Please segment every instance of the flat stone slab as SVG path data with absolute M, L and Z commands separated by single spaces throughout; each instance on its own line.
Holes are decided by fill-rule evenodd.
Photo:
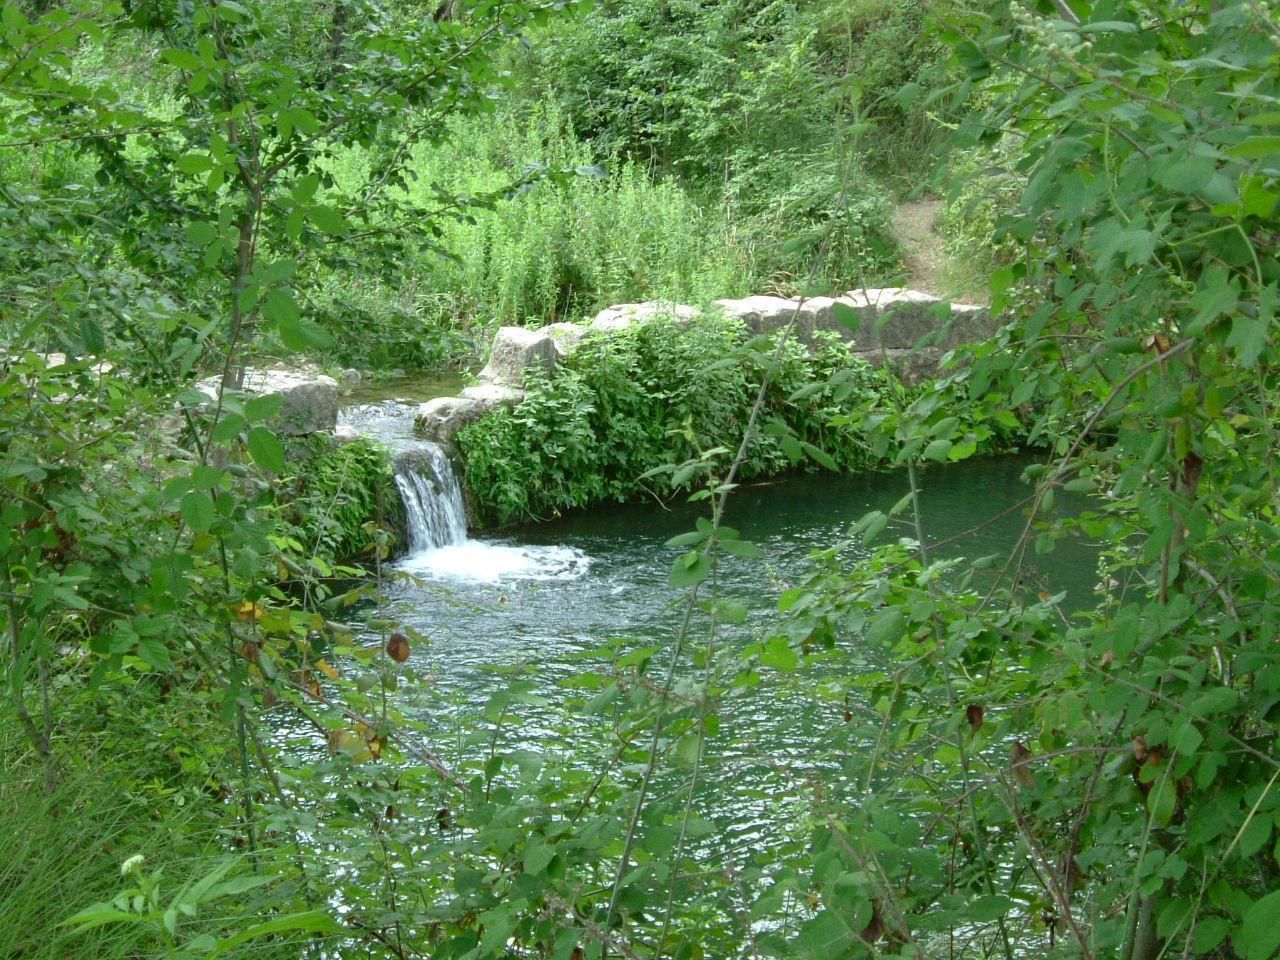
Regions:
M 524 394 L 522 390 L 496 383 L 489 383 L 464 388 L 461 394 L 463 398 L 472 399 L 495 406 L 504 404 L 515 405 L 523 399 Z
M 687 305 L 664 301 L 650 301 L 648 302 L 614 305 L 606 308 L 597 314 L 588 324 L 589 328 L 606 333 L 624 329 L 634 324 L 657 318 L 667 318 L 680 322 L 689 322 L 701 314 L 697 308 Z
M 804 300 L 765 296 L 715 301 L 714 306 L 727 316 L 741 320 L 753 336 L 783 328 L 794 320 L 796 338 L 807 343 L 816 331 L 831 330 L 854 342 L 858 351 L 910 349 L 929 336 L 933 344 L 951 346 L 968 339 L 978 339 L 990 335 L 989 312 L 982 306 L 952 303 L 948 311 L 945 301 L 931 295 L 903 288 L 873 288 L 850 292 L 840 297 L 815 297 Z M 859 322 L 856 331 L 837 320 L 837 304 L 847 307 L 857 315 Z
M 786 326 L 796 314 L 797 301 L 778 297 L 758 295 L 739 299 L 721 299 L 713 302 L 713 306 L 719 310 L 726 316 L 742 321 L 752 336 L 768 333 Z
M 948 303 L 935 296 L 904 288 L 872 288 L 852 291 L 838 300 L 851 306 L 863 319 L 862 327 L 853 338 L 861 349 L 878 349 L 903 350 L 912 348 L 928 337 L 932 346 L 953 346 L 963 341 L 983 338 L 990 335 L 989 310 L 977 305 Z
M 337 382 L 331 377 L 316 372 L 286 368 L 249 368 L 245 373 L 241 394 L 252 397 L 279 394 L 282 398 L 281 408 L 267 424 L 278 433 L 285 435 L 303 435 L 313 433 L 333 433 L 337 424 L 339 393 Z M 211 398 L 216 398 L 221 381 L 217 376 L 197 381 L 196 388 Z
M 551 338 L 559 360 L 563 360 L 572 353 L 591 331 L 586 325 L 572 322 L 559 322 L 540 328 L 541 332 L 547 334 Z
M 474 398 L 456 397 L 439 397 L 426 402 L 419 407 L 414 420 L 415 434 L 441 444 L 449 444 L 454 434 L 463 427 L 477 420 L 494 406 Z

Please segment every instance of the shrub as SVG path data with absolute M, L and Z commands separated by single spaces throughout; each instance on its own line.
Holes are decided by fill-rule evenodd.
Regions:
M 340 560 L 356 558 L 371 551 L 376 541 L 368 525 L 375 524 L 397 532 L 403 529 L 402 508 L 386 451 L 375 443 L 362 439 L 336 446 L 328 437 L 310 437 L 297 441 L 299 467 L 285 485 L 285 516 L 294 526 L 293 539 L 307 558 L 322 556 Z
M 542 517 L 604 500 L 624 500 L 647 492 L 661 497 L 693 486 L 700 470 L 724 467 L 746 426 L 766 364 L 778 362 L 761 423 L 767 425 L 749 447 L 739 476 L 747 478 L 769 475 L 789 468 L 809 448 L 818 447 L 819 457 L 838 469 L 855 469 L 873 463 L 853 421 L 838 427 L 831 422 L 836 413 L 871 406 L 886 380 L 851 354 L 850 346 L 833 334 L 819 337 L 812 350 L 791 342 L 776 359 L 771 341 L 744 344 L 741 324 L 711 316 L 691 325 L 659 318 L 610 335 L 589 337 L 551 377 L 533 377 L 521 405 L 493 412 L 459 432 L 457 440 L 465 462 L 467 484 L 484 519 L 499 523 Z

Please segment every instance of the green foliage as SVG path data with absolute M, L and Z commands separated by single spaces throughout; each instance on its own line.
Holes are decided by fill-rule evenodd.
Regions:
M 758 280 L 795 290 L 808 274 L 819 237 L 831 236 L 826 258 L 818 266 L 818 279 L 843 288 L 893 275 L 899 266 L 896 244 L 889 231 L 884 191 L 864 170 L 880 139 L 860 111 L 861 102 L 889 102 L 902 77 L 891 71 L 872 80 L 893 86 L 866 90 L 856 55 L 833 49 L 853 43 L 827 4 L 645 0 L 639 4 L 603 5 L 582 19 L 559 24 L 536 43 L 521 67 L 531 88 L 548 89 L 598 156 L 630 158 L 666 180 L 677 180 L 724 209 L 734 231 L 754 252 Z M 881 46 L 878 32 L 861 52 L 877 49 L 880 62 L 904 59 L 902 46 Z
M 861 200 L 869 161 L 836 136 L 864 142 L 890 101 L 821 59 L 877 41 L 905 51 L 857 60 L 873 84 L 923 83 L 931 42 L 908 46 L 915 9 L 889 0 L 836 5 L 655 3 L 613 6 L 566 32 L 562 46 L 601 82 L 556 90 L 578 131 L 663 171 L 728 182 L 729 212 L 699 220 L 688 194 L 619 163 L 608 179 L 573 181 L 539 169 L 509 213 L 466 219 L 497 204 L 505 183 L 432 189 L 468 147 L 439 148 L 443 112 L 481 109 L 500 36 L 543 27 L 551 6 L 484 3 L 421 10 L 222 2 L 63 9 L 4 3 L 0 62 L 5 178 L 0 197 L 6 360 L 0 384 L 0 568 L 5 808 L 19 817 L 0 843 L 0 950 L 74 956 L 63 926 L 33 945 L 26 931 L 70 916 L 99 955 L 218 950 L 294 929 L 336 930 L 312 909 L 344 904 L 343 956 L 777 956 L 1276 957 L 1280 542 L 1275 474 L 1280 126 L 1280 35 L 1270 9 L 1256 3 L 1062 3 L 943 12 L 960 95 L 981 93 L 962 135 L 1010 160 L 1017 212 L 991 207 L 999 242 L 1021 253 L 990 278 L 1001 333 L 958 352 L 945 383 L 908 393 L 851 360 L 842 342 L 744 344 L 734 324 L 654 322 L 590 341 L 517 406 L 461 433 L 470 484 L 495 519 L 508 520 L 653 491 L 710 500 L 712 514 L 672 541 L 671 585 L 687 591 L 668 641 L 608 641 L 564 679 L 575 715 L 556 717 L 521 668 L 510 668 L 467 728 L 449 731 L 456 770 L 429 748 L 441 725 L 397 713 L 432 689 L 405 661 L 426 641 L 371 608 L 364 644 L 326 618 L 372 591 L 333 596 L 331 552 L 352 545 L 389 477 L 380 453 L 364 445 L 319 453 L 301 470 L 266 425 L 270 410 L 229 390 L 213 405 L 183 386 L 206 363 L 236 379 L 246 341 L 265 350 L 320 346 L 352 315 L 393 334 L 386 349 L 351 346 L 350 359 L 410 356 L 413 319 L 469 311 L 545 320 L 641 294 L 697 299 L 729 276 L 797 282 L 800 249 L 836 251 L 818 273 L 885 267 L 876 202 Z M 887 458 L 906 468 L 903 499 L 861 520 L 780 595 L 783 628 L 723 643 L 746 609 L 718 592 L 719 562 L 760 554 L 723 520 L 735 484 L 805 459 L 850 470 Z M 764 695 L 774 675 L 819 705 L 843 704 L 844 725 L 779 752 L 751 743 L 784 785 L 760 800 L 780 839 L 727 860 L 709 852 L 720 829 L 692 809 L 726 697 Z M 917 465 L 967 458 L 1022 431 L 1040 450 L 1021 540 L 1003 561 L 938 559 L 921 524 Z M 1075 530 L 1106 542 L 1095 605 L 1076 614 L 1019 582 L 1026 556 Z M 475 281 L 382 308 L 409 261 L 452 249 L 437 275 Z M 589 165 L 552 110 L 534 163 Z M 136 852 L 158 864 L 179 847 L 185 859 L 165 876 L 130 866 L 123 901 L 103 874 Z M 100 781 L 72 762 L 71 730 L 100 739 L 92 760 L 129 757 Z M 70 856 L 84 830 L 61 807 L 93 820 L 114 846 Z M 369 302 L 343 314 L 343 271 L 367 272 Z M 175 807 L 214 822 L 189 858 Z M 297 527 L 278 522 L 284 473 L 296 473 Z M 1094 509 L 1064 520 L 1053 505 L 1066 491 L 1094 496 Z M 868 549 L 896 521 L 910 522 L 915 538 Z M 709 253 L 728 235 L 746 235 L 727 267 Z M 288 716 L 263 731 L 257 709 L 273 702 Z M 28 349 L 58 346 L 73 358 L 54 365 Z M 554 732 L 555 747 L 531 749 L 529 730 Z M 472 169 L 505 181 L 511 158 Z M 618 107 L 600 117 L 584 90 Z M 282 739 L 304 744 L 285 768 Z
M 373 317 L 376 349 L 413 366 L 411 350 L 430 351 L 434 336 L 457 336 L 458 321 L 488 330 L 493 322 L 522 324 L 584 317 L 610 304 L 652 299 L 699 303 L 749 291 L 762 281 L 756 252 L 718 210 L 703 207 L 675 183 L 653 183 L 639 166 L 623 162 L 608 172 L 596 167 L 593 151 L 577 142 L 568 121 L 552 104 L 520 117 L 511 113 L 454 122 L 446 142 L 414 146 L 408 168 L 411 179 L 405 195 L 413 205 L 428 210 L 443 193 L 480 197 L 501 195 L 524 176 L 531 179 L 506 198 L 440 224 L 433 242 L 417 252 L 407 268 L 409 282 L 399 295 L 414 323 L 399 327 Z M 347 283 L 334 280 L 328 298 L 333 306 L 331 328 L 337 334 L 350 319 L 350 311 L 368 298 L 385 298 L 385 291 L 347 291 Z M 346 189 L 361 190 L 375 173 L 366 150 L 345 151 L 332 169 Z M 551 176 L 552 171 L 569 171 L 568 176 Z
M 933 179 L 935 166 L 947 153 L 948 125 L 958 114 L 947 92 L 946 48 L 929 24 L 929 13 L 947 9 L 947 3 L 936 7 L 913 0 L 840 0 L 814 9 L 817 31 L 814 42 L 820 58 L 846 78 L 855 78 L 874 130 L 864 147 L 868 168 L 898 193 L 912 193 Z
M 0 382 L 0 575 L 4 728 L 17 727 L 38 763 L 46 796 L 61 799 L 72 732 L 103 712 L 128 723 L 103 730 L 106 755 L 137 742 L 153 760 L 101 785 L 212 815 L 215 862 L 235 847 L 250 853 L 253 871 L 281 877 L 270 889 L 222 875 L 206 860 L 168 875 L 186 887 L 166 888 L 153 871 L 119 902 L 73 922 L 107 953 L 159 948 L 173 956 L 226 951 L 298 930 L 333 934 L 336 923 L 301 908 L 310 897 L 297 839 L 269 831 L 255 814 L 263 790 L 281 792 L 254 715 L 258 704 L 293 696 L 300 714 L 314 726 L 322 645 L 336 633 L 318 606 L 334 600 L 325 579 L 352 575 L 324 551 L 356 545 L 356 517 L 386 485 L 385 462 L 366 447 L 321 459 L 303 496 L 317 511 L 299 519 L 313 542 L 295 548 L 290 527 L 276 521 L 287 450 L 267 425 L 274 404 L 236 392 L 249 353 L 314 347 L 326 341 L 308 308 L 309 286 L 331 269 L 356 264 L 385 278 L 403 241 L 429 235 L 434 215 L 404 208 L 381 188 L 397 181 L 406 144 L 438 135 L 443 114 L 482 108 L 494 49 L 510 32 L 550 14 L 549 5 L 489 3 L 465 23 L 423 21 L 412 12 L 362 4 L 363 18 L 343 24 L 340 61 L 284 53 L 301 29 L 324 34 L 311 5 L 222 3 L 0 6 L 0 137 L 20 178 L 0 184 L 4 365 Z M 337 191 L 320 158 L 333 148 L 357 143 L 386 153 L 380 188 L 351 195 Z M 95 860 L 85 865 L 79 903 L 19 904 L 18 916 L 47 924 L 42 942 L 66 944 L 48 922 L 109 895 Z M 23 898 L 52 888 L 48 871 L 30 868 L 31 851 L 11 845 L 24 859 L 16 883 Z M 188 388 L 206 364 L 223 374 L 216 401 Z M 125 923 L 125 932 L 107 935 L 98 922 Z M 49 869 L 68 861 L 51 846 Z M 135 54 L 117 74 L 114 55 Z M 32 353 L 57 347 L 70 359 Z M 354 473 L 369 484 L 353 494 Z
M 293 526 L 290 535 L 301 557 L 327 557 L 341 562 L 366 557 L 388 546 L 379 535 L 382 530 L 403 531 L 403 511 L 386 450 L 365 438 L 337 445 L 326 436 L 311 438 L 299 438 L 292 446 L 290 475 L 283 478 L 278 493 L 286 520 Z
M 787 604 L 814 644 L 859 636 L 884 668 L 851 681 L 848 695 L 876 711 L 852 736 L 878 745 L 847 768 L 851 787 L 832 815 L 845 840 L 828 847 L 842 870 L 868 872 L 887 937 L 932 954 L 969 928 L 980 952 L 1150 960 L 1161 955 L 1272 957 L 1279 945 L 1268 926 L 1277 873 L 1272 824 L 1278 770 L 1273 593 L 1277 587 L 1274 478 L 1275 314 L 1280 271 L 1268 248 L 1277 224 L 1276 116 L 1280 46 L 1274 18 L 1254 4 L 1098 4 L 1073 23 L 1021 7 L 947 26 L 968 86 L 986 91 L 968 132 L 986 144 L 1008 131 L 1019 191 L 1016 211 L 997 214 L 997 239 L 1022 253 L 990 278 L 996 309 L 1009 311 L 1010 322 L 995 339 L 970 346 L 944 389 L 969 400 L 978 424 L 1026 419 L 1029 439 L 1045 447 L 1047 464 L 1034 468 L 1025 535 L 994 573 L 891 545 L 853 569 L 830 558 Z M 1108 543 L 1094 609 L 1070 618 L 1056 596 L 1029 597 L 1018 581 L 1024 556 L 1049 550 L 1071 529 Z M 935 395 L 927 393 L 880 421 L 903 462 L 969 455 L 943 432 Z M 1062 490 L 1096 495 L 1096 508 L 1068 523 L 1052 507 Z M 858 526 L 869 533 L 884 527 L 884 516 L 869 516 Z M 869 839 L 885 822 L 914 826 Z
M 23 742 L 13 715 L 6 709 L 0 716 L 3 721 L 3 762 L 0 766 L 0 802 L 6 812 L 7 828 L 0 837 L 0 910 L 6 921 L 0 928 L 0 955 L 38 960 L 54 960 L 85 953 L 104 958 L 136 956 L 140 938 L 99 931 L 95 937 L 74 939 L 56 925 L 87 897 L 105 896 L 117 881 L 121 852 L 141 840 L 128 834 L 150 817 L 144 804 L 113 790 L 104 790 L 102 770 L 83 769 L 63 778 L 52 796 L 42 788 L 41 763 Z M 85 837 L 86 824 L 92 824 L 93 842 Z
M 1005 155 L 1011 147 L 1007 145 L 1003 148 L 979 148 L 953 157 L 950 173 L 951 191 L 944 208 L 939 227 L 947 256 L 948 273 L 943 281 L 963 299 L 984 301 L 989 295 L 987 281 L 992 273 L 1017 261 L 1021 254 L 1018 242 L 999 229 L 997 221 L 1014 214 L 1026 180 L 1008 168 L 1017 158 Z
M 745 428 L 764 369 L 774 369 L 764 413 L 770 428 L 752 442 L 741 470 L 744 478 L 772 475 L 805 458 L 805 445 L 818 448 L 835 468 L 849 470 L 874 463 L 852 422 L 832 425 L 838 412 L 870 407 L 886 384 L 835 335 L 819 336 L 812 353 L 794 342 L 776 359 L 768 341 L 743 346 L 741 324 L 711 318 L 688 324 L 658 319 L 604 335 L 591 335 L 550 378 L 533 379 L 522 402 L 513 409 L 499 409 L 459 432 L 457 441 L 464 458 L 467 485 L 485 518 L 498 523 L 545 516 L 605 500 L 625 500 L 647 492 L 663 496 L 689 489 L 726 460 L 729 445 Z

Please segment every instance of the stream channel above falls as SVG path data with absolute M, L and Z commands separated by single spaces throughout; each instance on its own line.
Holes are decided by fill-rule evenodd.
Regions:
M 430 641 L 409 663 L 429 683 L 401 696 L 403 710 L 430 722 L 430 745 L 451 764 L 474 758 L 487 748 L 468 742 L 490 697 L 520 678 L 531 695 L 518 705 L 502 738 L 506 747 L 557 754 L 596 768 L 605 749 L 609 716 L 583 715 L 576 707 L 593 693 L 571 688 L 575 674 L 608 670 L 608 658 L 591 654 L 613 639 L 658 648 L 649 671 L 657 683 L 680 625 L 683 593 L 668 587 L 668 573 L 681 549 L 665 545 L 708 513 L 706 502 L 665 506 L 654 504 L 601 505 L 552 521 L 468 539 L 463 530 L 399 559 L 394 566 L 415 579 L 389 581 L 379 615 L 414 627 Z M 815 677 L 853 674 L 876 667 L 843 637 L 820 674 L 762 672 L 762 685 L 728 692 L 717 705 L 722 731 L 709 742 L 696 808 L 729 846 L 743 852 L 782 840 L 777 795 L 794 794 L 797 777 L 832 762 L 831 750 L 846 728 L 845 703 L 819 694 Z M 718 643 L 743 645 L 766 638 L 782 626 L 778 596 L 812 569 L 809 554 L 840 542 L 852 524 L 869 510 L 888 511 L 908 489 L 904 472 L 849 475 L 816 474 L 743 487 L 732 495 L 725 522 L 764 550 L 763 561 L 724 557 L 718 574 L 720 595 L 747 605 L 746 624 L 720 627 Z M 1026 512 L 1016 505 L 1032 491 L 1019 477 L 1035 456 L 1009 455 L 928 468 L 920 473 L 923 526 L 943 557 L 1008 554 L 1023 530 Z M 1032 593 L 1066 591 L 1065 610 L 1088 606 L 1096 579 L 1096 547 L 1068 536 L 1047 556 L 1027 550 L 1023 583 Z M 343 420 L 400 451 L 422 451 L 411 435 L 413 405 L 386 402 L 347 409 Z M 1057 510 L 1078 511 L 1089 506 L 1085 498 L 1060 495 Z M 691 690 L 702 674 L 686 657 L 681 674 Z M 909 524 L 900 522 L 879 537 L 910 536 Z M 705 620 L 694 625 L 693 649 L 706 641 Z M 994 517 L 998 518 L 976 533 L 958 536 Z

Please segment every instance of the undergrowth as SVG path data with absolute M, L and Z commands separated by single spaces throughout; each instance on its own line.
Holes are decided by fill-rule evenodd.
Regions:
M 403 531 L 404 517 L 387 452 L 376 443 L 363 438 L 336 446 L 328 436 L 312 436 L 296 439 L 293 446 L 297 465 L 287 481 L 283 498 L 285 519 L 293 524 L 296 547 L 307 558 L 329 557 L 340 561 L 358 559 L 374 549 L 376 541 L 375 530 Z
M 610 335 L 589 337 L 550 377 L 532 377 L 524 401 L 515 408 L 496 410 L 459 432 L 457 440 L 465 462 L 466 481 L 484 521 L 499 523 L 549 516 L 604 500 L 622 501 L 645 493 L 665 497 L 689 488 L 726 457 L 726 448 L 747 422 L 766 365 L 774 363 L 771 342 L 762 339 L 745 345 L 741 323 L 721 318 L 707 318 L 691 325 L 659 318 Z M 872 465 L 877 459 L 863 442 L 856 423 L 833 424 L 839 411 L 870 408 L 888 383 L 886 377 L 852 355 L 851 347 L 834 334 L 820 334 L 810 350 L 792 341 L 782 351 L 763 411 L 766 430 L 753 440 L 740 471 L 744 479 L 786 471 L 808 454 L 833 468 L 848 471 Z M 695 460 L 701 467 L 667 468 Z

